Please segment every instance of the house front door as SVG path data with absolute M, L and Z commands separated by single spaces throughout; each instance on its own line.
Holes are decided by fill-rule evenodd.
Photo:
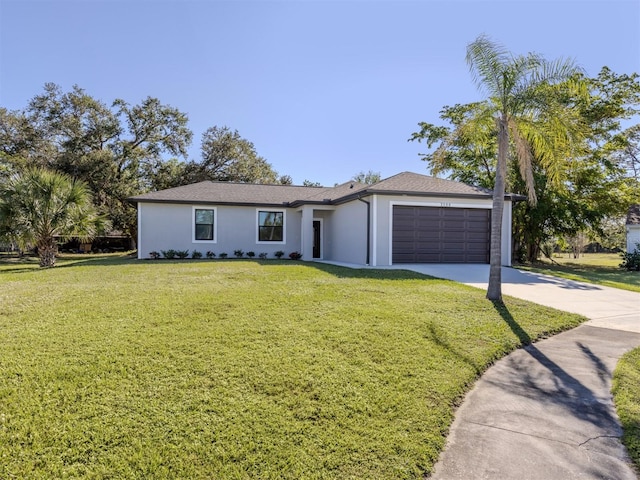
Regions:
M 317 220 L 313 220 L 313 258 L 321 258 L 321 221 Z

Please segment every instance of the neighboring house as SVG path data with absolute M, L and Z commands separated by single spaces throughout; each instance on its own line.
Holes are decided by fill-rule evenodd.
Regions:
M 629 207 L 626 224 L 627 253 L 630 253 L 637 249 L 637 244 L 640 244 L 640 203 Z
M 90 242 L 82 243 L 76 238 L 69 239 L 67 238 L 57 238 L 59 249 L 62 252 L 84 253 L 99 252 L 121 252 L 131 250 L 131 237 L 120 231 L 114 230 L 100 236 L 94 237 Z
M 300 252 L 303 260 L 324 260 L 374 266 L 385 266 L 401 263 L 489 263 L 491 191 L 456 182 L 413 173 L 404 172 L 371 185 L 349 182 L 333 187 L 310 187 L 283 185 L 266 185 L 208 181 L 141 195 L 131 198 L 138 208 L 138 258 L 149 258 L 151 252 L 171 249 L 233 254 L 235 249 L 267 254 L 271 259 L 275 251 Z M 509 266 L 511 258 L 511 225 L 513 196 L 506 194 L 503 224 L 502 263 Z

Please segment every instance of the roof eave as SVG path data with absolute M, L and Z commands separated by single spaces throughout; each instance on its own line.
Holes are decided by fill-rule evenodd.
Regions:
M 288 202 L 278 203 L 256 202 L 233 202 L 217 201 L 195 200 L 178 200 L 156 199 L 126 199 L 136 204 L 143 203 L 166 204 L 197 205 L 214 205 L 237 206 L 271 207 L 286 208 L 292 208 L 292 203 Z
M 293 208 L 299 207 L 305 205 L 333 205 L 334 203 L 333 201 L 329 200 L 318 201 L 316 200 L 297 200 L 290 202 L 288 205 Z
M 479 199 L 492 199 L 492 193 L 479 193 L 475 194 L 461 193 L 449 193 L 405 191 L 399 190 L 395 191 L 385 190 L 367 189 L 333 200 L 332 204 L 341 204 L 361 197 L 374 195 L 397 196 L 437 197 L 452 198 Z M 513 195 L 509 194 L 505 196 L 505 200 L 514 200 Z

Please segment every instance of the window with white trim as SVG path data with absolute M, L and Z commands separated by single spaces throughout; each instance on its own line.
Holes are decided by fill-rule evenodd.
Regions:
M 199 208 L 193 207 L 193 225 L 194 241 L 199 242 L 215 242 L 216 240 L 215 236 L 216 230 L 216 212 L 215 208 Z
M 257 237 L 258 242 L 262 242 L 285 243 L 285 212 L 280 210 L 258 210 L 257 214 L 258 222 L 258 233 Z

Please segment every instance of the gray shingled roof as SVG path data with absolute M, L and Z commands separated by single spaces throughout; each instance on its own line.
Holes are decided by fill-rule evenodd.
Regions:
M 640 204 L 636 204 L 630 206 L 628 211 L 626 224 L 629 225 L 640 225 Z
M 379 192 L 383 193 L 394 192 L 420 193 L 445 194 L 474 195 L 491 195 L 491 190 L 472 186 L 458 182 L 410 172 L 404 172 L 383 180 L 367 189 L 371 192 Z
M 312 192 L 312 194 L 303 199 L 301 198 L 298 203 L 317 203 L 315 202 L 329 203 L 344 197 L 361 192 L 367 189 L 368 185 L 352 181 L 332 187 L 325 188 L 318 192 Z
M 462 183 L 409 172 L 403 172 L 372 185 L 361 184 L 356 182 L 347 182 L 334 187 L 315 187 L 280 185 L 272 185 L 205 181 L 190 185 L 143 194 L 128 199 L 133 202 L 192 203 L 214 203 L 218 204 L 295 206 L 307 203 L 342 203 L 355 197 L 376 194 L 403 194 L 478 197 L 486 198 L 491 195 L 491 190 L 470 186 Z
M 204 181 L 199 183 L 143 194 L 129 199 L 134 202 L 191 203 L 251 204 L 284 205 L 297 201 L 330 189 L 323 187 L 311 187 L 284 185 L 274 185 Z

